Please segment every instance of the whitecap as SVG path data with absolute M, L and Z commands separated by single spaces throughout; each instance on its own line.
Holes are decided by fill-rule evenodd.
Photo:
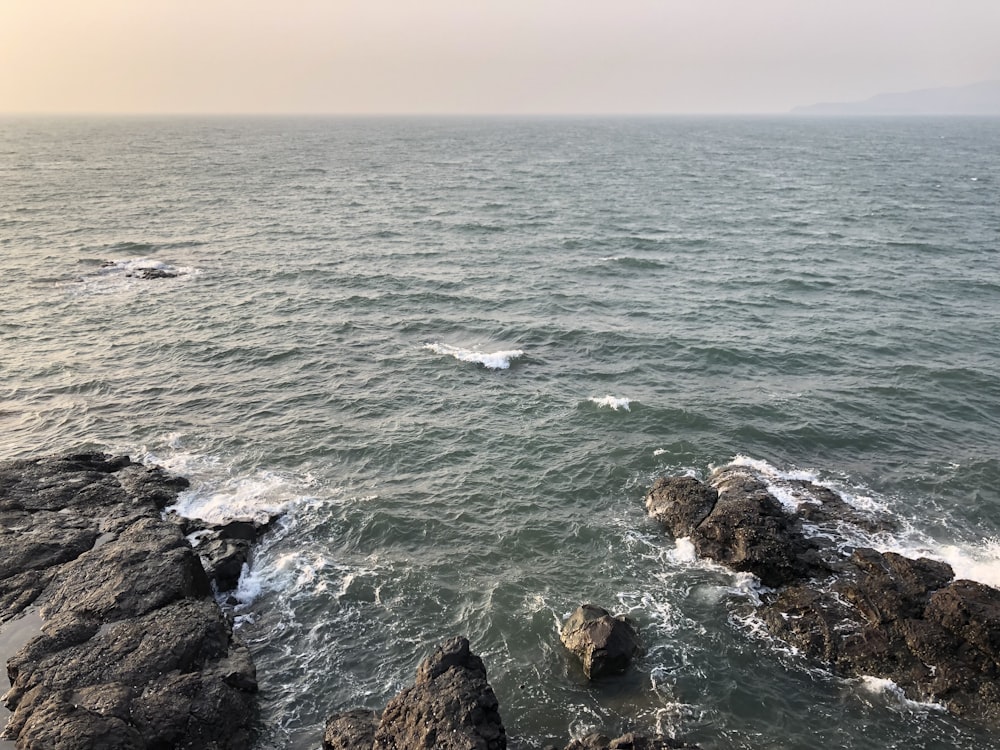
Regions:
M 675 548 L 672 554 L 673 559 L 678 562 L 693 563 L 697 561 L 697 553 L 693 542 L 690 537 L 683 537 L 675 539 Z
M 504 350 L 487 353 L 475 350 L 462 348 L 440 343 L 427 343 L 422 347 L 441 355 L 451 356 L 460 361 L 480 364 L 489 369 L 509 369 L 512 361 L 524 355 L 524 350 Z
M 603 397 L 590 397 L 589 401 L 595 404 L 600 408 L 609 408 L 617 411 L 619 410 L 630 411 L 630 406 L 631 400 L 628 398 L 607 395 Z

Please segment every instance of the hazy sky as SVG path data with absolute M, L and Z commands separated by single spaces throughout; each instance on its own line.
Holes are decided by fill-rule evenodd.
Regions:
M 170 113 L 591 113 L 776 112 L 817 101 L 862 99 L 877 93 L 1000 79 L 1000 0 L 452 0 L 0 0 L 0 112 Z

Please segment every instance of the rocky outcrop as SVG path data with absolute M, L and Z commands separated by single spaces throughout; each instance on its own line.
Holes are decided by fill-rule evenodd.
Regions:
M 178 747 L 220 750 L 248 747 L 256 717 L 256 675 L 248 650 L 234 638 L 230 624 L 212 597 L 210 579 L 179 525 L 162 519 L 162 511 L 188 483 L 157 468 L 134 464 L 127 457 L 98 454 L 74 455 L 0 463 L 0 621 L 6 621 L 34 606 L 42 617 L 41 632 L 8 660 L 7 671 L 12 686 L 3 699 L 12 713 L 5 735 L 20 748 L 70 750 L 102 747 L 128 749 Z
M 743 472 L 733 472 L 717 478 L 715 486 L 706 485 L 690 477 L 659 478 L 646 496 L 646 506 L 649 513 L 666 526 L 673 536 L 690 538 L 698 555 L 708 558 L 741 572 L 753 573 L 767 586 L 776 587 L 816 574 L 822 570 L 822 564 L 812 544 L 805 537 L 799 520 L 784 513 L 780 503 L 768 491 L 764 483 Z
M 468 639 L 457 637 L 448 640 L 418 666 L 415 684 L 391 700 L 380 716 L 364 711 L 352 711 L 332 717 L 327 723 L 323 747 L 329 750 L 354 749 L 399 750 L 503 750 L 506 746 L 506 737 L 497 699 L 487 680 L 486 670 L 481 658 L 471 653 Z
M 627 670 L 635 657 L 642 653 L 643 647 L 636 625 L 625 615 L 613 616 L 606 610 L 593 604 L 584 604 L 577 608 L 562 627 L 560 638 L 565 647 L 580 659 L 585 674 L 590 679 L 620 674 Z
M 885 528 L 886 519 L 855 510 L 833 491 L 802 480 L 788 482 L 780 489 L 793 508 L 782 506 L 763 479 L 744 467 L 725 467 L 704 483 L 689 477 L 659 478 L 646 496 L 647 510 L 675 536 L 689 536 L 699 554 L 736 570 L 754 573 L 773 590 L 762 597 L 761 614 L 771 632 L 842 675 L 890 678 L 912 699 L 939 702 L 958 715 L 972 715 L 1000 724 L 1000 590 L 971 581 L 955 580 L 951 567 L 942 562 L 852 546 L 840 531 L 844 523 L 869 531 Z M 817 531 L 811 536 L 804 532 L 804 521 Z

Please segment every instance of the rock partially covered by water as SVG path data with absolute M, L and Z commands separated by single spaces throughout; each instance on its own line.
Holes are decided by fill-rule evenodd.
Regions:
M 584 604 L 577 608 L 563 626 L 560 637 L 566 648 L 580 659 L 586 676 L 591 679 L 623 673 L 628 669 L 635 657 L 642 653 L 643 647 L 636 625 L 624 615 L 612 616 L 607 610 L 592 604 Z
M 669 738 L 658 735 L 652 737 L 631 733 L 613 739 L 601 733 L 592 733 L 580 739 L 572 741 L 564 750 L 697 750 L 697 746 L 691 745 Z
M 1000 590 L 972 581 L 956 580 L 949 564 L 851 545 L 842 532 L 844 525 L 867 531 L 885 528 L 885 519 L 861 513 L 829 489 L 803 480 L 789 481 L 782 491 L 798 502 L 797 508 L 783 508 L 764 480 L 745 467 L 725 467 L 704 483 L 686 476 L 658 479 L 646 497 L 647 510 L 676 536 L 689 536 L 700 554 L 732 568 L 757 574 L 765 584 L 777 589 L 761 598 L 761 615 L 772 633 L 846 676 L 871 676 L 893 680 L 911 699 L 939 702 L 958 715 L 972 715 L 1000 724 Z M 803 518 L 821 531 L 813 538 L 803 533 Z
M 219 592 L 233 591 L 237 586 L 245 565 L 250 563 L 254 545 L 272 526 L 279 516 L 273 516 L 262 522 L 251 518 L 236 518 L 221 524 L 212 524 L 196 519 L 177 519 L 185 534 L 194 539 L 195 546 L 207 575 Z
M 953 580 L 948 564 L 922 558 L 914 559 L 864 548 L 855 550 L 849 570 L 829 587 L 794 586 L 782 591 L 763 607 L 764 618 L 772 632 L 815 658 L 821 659 L 838 672 L 849 675 L 872 675 L 893 680 L 912 698 L 941 703 L 958 715 L 974 715 L 1000 724 L 1000 591 L 973 581 Z
M 136 278 L 145 280 L 175 278 L 181 275 L 180 271 L 162 262 L 144 258 L 122 261 L 106 261 L 102 264 L 102 268 L 122 270 L 125 276 L 131 278 Z
M 181 747 L 220 750 L 248 747 L 257 713 L 255 669 L 247 649 L 233 637 L 231 626 L 211 597 L 211 586 L 200 561 L 177 525 L 161 519 L 161 512 L 188 483 L 157 468 L 135 465 L 125 456 L 75 455 L 0 463 L 0 621 L 10 619 L 34 604 L 42 616 L 42 631 L 8 660 L 7 669 L 12 686 L 3 699 L 12 714 L 5 734 L 20 747 L 60 749 Z
M 699 556 L 706 557 L 738 571 L 754 573 L 766 586 L 775 587 L 814 575 L 822 569 L 820 558 L 812 543 L 804 535 L 799 520 L 784 513 L 780 503 L 767 490 L 765 484 L 742 470 L 717 475 L 710 486 L 690 477 L 659 478 L 646 496 L 646 506 L 649 513 L 662 522 L 675 537 L 689 537 Z
M 324 736 L 324 747 L 330 750 L 370 748 L 377 750 L 502 750 L 506 749 L 506 734 L 499 711 L 498 701 L 488 681 L 485 667 L 481 659 L 470 651 L 469 641 L 461 636 L 448 640 L 418 666 L 415 684 L 389 702 L 372 731 L 377 715 L 363 711 L 352 711 L 332 717 L 328 722 Z

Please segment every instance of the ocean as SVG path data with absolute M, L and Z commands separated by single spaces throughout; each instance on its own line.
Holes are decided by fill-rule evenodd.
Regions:
M 858 542 L 949 561 L 959 576 L 1000 584 L 1000 119 L 643 118 L 174 118 L 0 118 L 0 457 L 9 458 L 95 448 L 158 463 L 192 480 L 177 511 L 205 518 L 281 514 L 237 590 L 237 628 L 257 658 L 265 727 L 257 749 L 316 749 L 326 717 L 352 707 L 380 708 L 412 680 L 416 664 L 449 635 L 466 635 L 486 663 L 513 749 L 541 748 L 587 731 L 660 731 L 711 748 L 987 748 L 995 741 L 985 728 L 905 698 L 889 682 L 837 678 L 769 637 L 753 613 L 756 581 L 699 561 L 646 517 L 642 500 L 654 477 L 681 472 L 701 476 L 732 460 L 754 466 L 772 478 L 808 477 L 894 519 L 898 528 Z M 634 617 L 648 649 L 628 676 L 589 684 L 558 641 L 559 624 L 583 601 Z

